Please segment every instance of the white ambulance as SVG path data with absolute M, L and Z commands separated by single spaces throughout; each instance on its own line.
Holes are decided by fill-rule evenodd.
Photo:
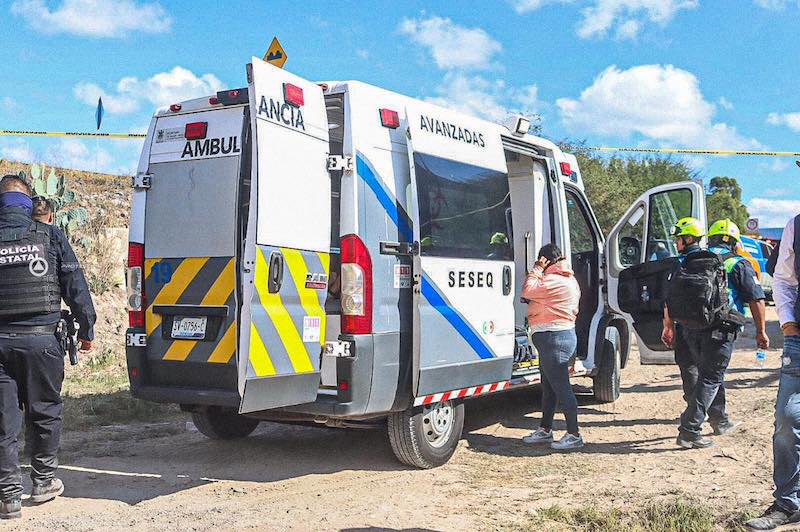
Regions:
M 660 312 L 667 257 L 676 255 L 668 230 L 682 216 L 705 218 L 702 186 L 687 181 L 645 192 L 605 241 L 587 200 L 576 160 L 549 141 L 527 134 L 528 122 L 519 118 L 511 129 L 356 81 L 314 83 L 255 59 L 247 67 L 248 88 L 219 92 L 215 96 L 178 103 L 156 113 L 150 125 L 134 183 L 128 264 L 129 327 L 127 334 L 127 359 L 132 395 L 148 400 L 181 404 L 203 434 L 220 439 L 246 436 L 263 420 L 384 428 L 399 460 L 422 469 L 445 463 L 455 450 L 463 428 L 465 399 L 539 382 L 537 356 L 526 335 L 526 305 L 520 301 L 521 286 L 543 243 L 557 243 L 570 259 L 582 289 L 574 375 L 593 378 L 596 399 L 613 402 L 620 394 L 620 370 L 628 359 L 631 325 L 637 334 L 643 363 L 671 357 L 660 342 Z

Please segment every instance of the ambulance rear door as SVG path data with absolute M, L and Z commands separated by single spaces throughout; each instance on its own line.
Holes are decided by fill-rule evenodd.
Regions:
M 235 290 L 236 234 L 239 188 L 244 147 L 245 106 L 236 106 L 187 112 L 180 110 L 160 113 L 156 120 L 149 152 L 148 176 L 150 183 L 144 203 L 143 247 L 145 272 L 144 278 L 147 378 L 150 385 L 190 389 L 236 392 L 237 372 L 235 355 L 237 302 Z
M 408 147 L 411 175 L 412 212 L 416 252 L 414 258 L 414 354 L 413 388 L 416 397 L 505 381 L 511 376 L 514 346 L 514 281 L 513 242 L 508 171 L 499 130 L 489 123 L 431 105 L 419 104 L 407 107 Z
M 642 194 L 611 231 L 606 242 L 606 261 L 609 305 L 617 312 L 624 316 L 635 332 L 642 364 L 668 364 L 674 362 L 674 352 L 662 343 L 661 339 L 664 307 L 668 278 L 677 265 L 679 255 L 671 236 L 671 230 L 679 219 L 686 217 L 698 218 L 705 227 L 707 220 L 704 189 L 700 184 L 690 181 L 685 181 L 655 187 Z
M 247 68 L 253 138 L 250 209 L 241 267 L 243 302 L 239 340 L 239 390 L 242 396 L 241 413 L 314 402 L 320 384 L 320 360 L 326 323 L 324 309 L 329 274 L 331 211 L 331 184 L 326 166 L 328 151 L 328 123 L 322 89 L 314 83 L 254 58 Z

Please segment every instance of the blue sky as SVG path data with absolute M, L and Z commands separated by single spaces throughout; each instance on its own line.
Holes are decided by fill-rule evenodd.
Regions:
M 262 56 L 273 35 L 278 35 L 288 54 L 286 69 L 313 80 L 358 79 L 498 121 L 513 112 L 540 113 L 546 138 L 584 140 L 590 145 L 800 151 L 800 39 L 798 35 L 800 0 L 504 0 L 493 2 L 317 2 L 93 0 L 13 0 L 0 3 L 0 47 L 5 53 L 0 69 L 0 129 L 94 130 L 94 104 L 101 94 L 107 109 L 102 131 L 144 131 L 156 106 L 245 84 L 244 67 L 252 55 Z M 800 171 L 793 158 L 693 157 L 685 159 L 707 179 L 717 175 L 737 176 L 752 214 L 761 217 L 763 226 L 778 225 L 800 210 Z M 0 158 L 35 159 L 88 169 L 131 172 L 138 158 L 141 142 L 0 137 Z

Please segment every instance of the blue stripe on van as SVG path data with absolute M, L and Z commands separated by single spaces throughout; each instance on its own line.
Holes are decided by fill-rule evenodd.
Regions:
M 370 167 L 360 155 L 357 155 L 357 172 L 373 192 L 389 216 L 398 228 L 398 230 L 407 242 L 413 242 L 413 232 L 405 213 L 401 213 L 396 201 L 384 188 Z
M 478 335 L 456 310 L 449 306 L 427 275 L 423 274 L 422 281 L 421 291 L 431 306 L 437 310 L 456 330 L 473 349 L 481 359 L 486 359 L 495 358 L 494 354 Z
M 434 308 L 447 320 L 472 348 L 481 359 L 497 358 L 494 353 L 456 310 L 450 306 L 439 292 L 434 283 L 423 273 L 421 292 L 428 302 Z M 408 220 L 407 214 L 399 209 L 396 201 L 384 188 L 370 167 L 361 155 L 356 155 L 357 173 L 365 182 L 373 192 L 402 235 L 409 242 L 413 242 L 413 232 Z

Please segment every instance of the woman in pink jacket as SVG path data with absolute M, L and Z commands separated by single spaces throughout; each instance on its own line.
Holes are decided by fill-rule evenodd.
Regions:
M 555 244 L 548 244 L 541 248 L 535 268 L 528 276 L 523 288 L 522 297 L 528 300 L 528 324 L 531 329 L 533 342 L 538 354 L 542 381 L 542 417 L 539 428 L 522 439 L 526 443 L 549 443 L 555 450 L 568 450 L 583 447 L 584 443 L 579 431 L 577 419 L 577 401 L 570 382 L 569 363 L 577 348 L 575 322 L 578 312 L 580 296 L 580 288 L 560 249 Z M 552 426 L 557 404 L 561 406 L 566 419 L 567 432 L 559 441 L 554 442 Z

